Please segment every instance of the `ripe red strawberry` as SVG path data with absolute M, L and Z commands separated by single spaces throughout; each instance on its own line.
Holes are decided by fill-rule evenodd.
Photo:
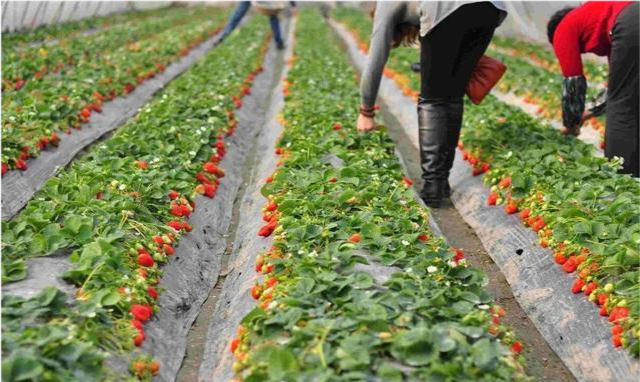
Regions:
M 451 248 L 454 250 L 455 254 L 452 260 L 457 264 L 463 259 L 464 259 L 464 254 L 462 250 L 458 248 Z
M 276 210 L 277 208 L 277 204 L 275 202 L 271 201 L 267 204 L 266 209 L 267 211 L 271 211 L 271 212 Z
M 163 245 L 164 243 L 164 241 L 162 237 L 157 235 L 152 238 L 152 239 L 154 242 L 160 245 Z
M 217 167 L 214 163 L 210 162 L 206 162 L 203 166 L 204 171 L 210 174 L 215 174 L 217 171 Z
M 3 176 L 7 173 L 9 169 L 7 164 L 6 163 L 2 163 L 1 166 L 1 175 Z
M 351 235 L 348 240 L 349 241 L 353 243 L 357 243 L 361 241 L 361 235 L 359 233 L 355 233 Z
M 404 183 L 407 187 L 411 187 L 413 183 L 411 179 L 406 176 L 403 176 L 403 181 Z
M 516 203 L 514 202 L 509 202 L 505 207 L 505 212 L 508 214 L 514 214 L 518 212 L 518 207 Z
M 134 345 L 137 346 L 141 346 L 145 339 L 145 335 L 143 330 L 142 329 L 138 329 L 138 333 L 134 338 Z
M 283 149 L 279 147 L 278 146 L 275 150 L 275 154 L 277 155 L 281 155 L 283 153 Z
M 623 328 L 619 325 L 617 324 L 612 327 L 611 332 L 612 335 L 619 335 L 623 333 Z
M 524 208 L 520 213 L 520 217 L 523 221 L 524 220 L 528 219 L 531 213 L 531 209 L 529 208 Z
M 482 168 L 475 168 L 475 166 L 472 170 L 472 176 L 477 176 L 483 173 L 481 169 Z
M 575 256 L 570 256 L 567 260 L 562 266 L 563 271 L 567 273 L 571 273 L 575 271 L 576 270 L 578 265 L 575 259 Z
M 158 297 L 158 293 L 154 287 L 153 286 L 149 286 L 147 289 L 147 291 L 150 297 L 154 298 L 152 299 L 157 299 Z
M 215 195 L 217 188 L 217 186 L 207 184 L 205 185 L 204 186 L 204 195 L 210 198 L 213 198 Z
M 51 144 L 57 145 L 59 143 L 60 139 L 57 133 L 55 132 L 53 132 L 50 137 L 49 140 Z
M 166 224 L 170 227 L 177 231 L 179 231 L 184 228 L 183 227 L 182 223 L 178 221 L 170 221 Z
M 565 257 L 563 252 L 559 252 L 554 255 L 555 262 L 562 265 L 563 263 L 564 265 L 567 260 L 566 257 Z
M 268 224 L 261 227 L 258 233 L 259 236 L 266 237 L 270 236 L 275 228 L 276 227 L 272 227 L 270 224 Z
M 506 188 L 510 187 L 511 183 L 511 178 L 509 177 L 503 177 L 499 184 L 500 189 L 501 188 Z
M 81 110 L 80 115 L 85 118 L 89 118 L 91 116 L 91 112 L 90 108 L 86 107 L 85 107 Z
M 267 288 L 271 288 L 275 286 L 277 283 L 277 279 L 274 277 L 270 277 L 266 282 L 266 284 Z
M 180 205 L 180 207 L 182 211 L 182 216 L 189 217 L 191 213 L 191 209 L 185 205 Z
M 338 131 L 342 129 L 342 125 L 339 123 L 337 122 L 333 124 L 333 130 Z
M 543 220 L 539 217 L 535 222 L 533 225 L 533 228 L 535 232 L 538 232 L 546 226 L 546 225 Z
M 582 292 L 582 288 L 586 285 L 585 284 L 584 280 L 581 279 L 577 277 L 573 284 L 571 289 L 572 293 L 577 294 Z
M 187 232 L 191 232 L 193 228 L 192 226 L 185 222 L 182 224 L 182 228 Z
M 257 300 L 258 299 L 259 299 L 262 293 L 262 289 L 260 285 L 259 284 L 255 284 L 254 287 L 253 285 L 250 292 L 252 297 Z
M 230 349 L 231 353 L 235 353 L 240 343 L 240 340 L 237 338 L 232 339 L 232 340 L 230 344 Z
M 608 316 L 608 312 L 606 306 L 607 305 L 602 305 L 599 313 L 602 317 Z
M 168 255 L 173 255 L 175 252 L 174 248 L 168 244 L 163 244 L 163 248 L 164 252 Z
M 513 343 L 511 347 L 511 351 L 515 353 L 519 353 L 522 351 L 523 347 L 521 343 L 522 342 L 517 341 Z
M 485 173 L 490 170 L 491 167 L 489 163 L 483 163 L 481 167 L 482 174 L 483 173 Z
M 331 183 L 335 183 L 337 182 L 337 178 L 333 177 L 329 179 L 330 184 Z
M 418 236 L 418 240 L 422 241 L 425 242 L 423 241 L 428 241 L 429 239 L 428 235 L 422 234 Z
M 597 283 L 592 281 L 593 282 L 591 282 L 587 284 L 585 289 L 584 292 L 585 295 L 588 296 L 597 288 Z
M 141 266 L 148 267 L 152 267 L 155 263 L 152 257 L 147 253 L 141 253 L 138 257 L 138 264 Z
M 131 322 L 132 326 L 137 329 L 143 329 L 143 326 L 142 322 L 137 319 L 132 319 Z
M 180 193 L 176 191 L 172 190 L 171 190 L 168 195 L 171 200 L 174 200 L 180 197 Z
M 491 192 L 488 197 L 487 202 L 488 205 L 496 205 L 497 201 L 497 200 L 499 197 L 499 195 L 497 193 Z
M 610 323 L 611 322 L 617 322 L 622 319 L 626 318 L 629 314 L 629 308 L 627 307 L 614 307 L 610 313 L 609 318 Z
M 175 203 L 171 203 L 170 208 L 170 214 L 174 215 L 172 216 L 176 216 L 180 217 L 183 216 L 183 212 L 182 205 Z
M 211 184 L 211 182 L 205 173 L 199 172 L 196 174 L 196 178 L 200 183 L 205 184 Z
M 614 346 L 614 347 L 618 347 L 622 346 L 622 339 L 621 335 L 614 335 L 612 338 L 612 342 Z
M 273 181 L 273 177 L 271 176 L 267 176 L 269 177 L 265 178 L 265 183 L 272 183 Z
M 133 304 L 130 309 L 130 312 L 134 317 L 136 319 L 143 323 L 149 320 L 153 312 L 153 311 L 149 305 L 147 305 Z
M 15 160 L 15 165 L 17 169 L 23 171 L 27 170 L 28 167 L 26 161 L 23 159 L 19 158 Z
M 602 305 L 606 304 L 606 303 L 608 299 L 608 294 L 604 293 L 600 293 L 597 297 L 597 301 L 598 305 Z
M 136 163 L 139 168 L 143 170 L 146 170 L 148 168 L 148 164 L 147 162 L 142 160 L 140 160 L 136 161 Z

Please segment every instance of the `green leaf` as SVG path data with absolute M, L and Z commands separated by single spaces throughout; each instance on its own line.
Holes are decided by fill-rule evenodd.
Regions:
M 273 347 L 270 352 L 269 357 L 269 366 L 268 371 L 270 377 L 278 381 L 286 376 L 289 373 L 297 371 L 299 367 L 295 355 L 291 351 L 284 347 Z

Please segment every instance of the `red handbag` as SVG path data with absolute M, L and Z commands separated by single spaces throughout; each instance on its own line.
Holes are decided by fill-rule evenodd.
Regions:
M 480 59 L 475 68 L 467 85 L 466 94 L 475 105 L 480 104 L 485 97 L 503 76 L 507 68 L 502 62 L 486 55 L 483 55 Z

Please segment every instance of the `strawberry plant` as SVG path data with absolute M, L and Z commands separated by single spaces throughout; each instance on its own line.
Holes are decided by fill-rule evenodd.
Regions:
M 188 219 L 196 205 L 196 195 L 213 198 L 224 172 L 218 165 L 226 153 L 225 138 L 233 133 L 236 123 L 234 113 L 258 72 L 269 40 L 263 23 L 256 20 L 244 25 L 241 33 L 231 36 L 213 52 L 169 85 L 111 138 L 47 182 L 45 186 L 14 220 L 2 222 L 2 278 L 4 283 L 23 279 L 26 274 L 25 258 L 68 252 L 73 266 L 63 277 L 77 287 L 75 293 L 78 309 L 83 310 L 90 306 L 108 307 L 108 320 L 92 320 L 92 330 L 99 330 L 102 336 L 97 338 L 83 328 L 78 328 L 77 346 L 83 346 L 80 340 L 91 341 L 100 350 L 123 356 L 145 341 L 144 324 L 157 308 L 156 299 L 163 289 L 158 285 L 162 274 L 160 266 L 168 261 L 180 236 L 192 230 Z M 43 371 L 43 375 L 54 376 L 35 380 L 86 380 L 80 374 L 68 379 L 52 365 L 53 360 L 65 351 L 54 342 L 31 343 L 32 331 L 44 331 L 47 325 L 58 323 L 65 311 L 56 311 L 32 323 L 3 323 L 3 351 L 10 357 L 21 357 L 21 350 L 28 345 L 41 356 L 31 357 L 28 365 Z M 152 361 L 136 359 L 131 371 L 142 379 L 150 379 L 158 370 Z M 32 305 L 38 302 L 11 299 L 6 304 Z M 99 353 L 92 353 L 91 363 L 99 361 Z M 4 338 L 17 338 L 15 347 Z M 80 360 L 79 368 L 91 367 Z M 25 319 L 18 314 L 8 319 Z
M 268 198 L 264 210 L 265 227 L 270 227 L 274 247 L 256 258 L 256 270 L 265 274 L 264 282 L 253 287 L 250 293 L 260 304 L 243 319 L 237 338 L 230 339 L 230 348 L 237 360 L 233 367 L 240 381 L 289 380 L 500 380 L 509 381 L 528 380 L 521 370 L 521 345 L 499 320 L 505 311 L 491 304 L 491 298 L 485 290 L 486 275 L 467 265 L 462 252 L 451 248 L 429 231 L 426 211 L 414 200 L 414 193 L 403 178 L 401 165 L 395 156 L 393 143 L 383 130 L 360 136 L 353 125 L 358 108 L 358 88 L 349 62 L 317 12 L 302 11 L 296 33 L 295 60 L 289 73 L 282 120 L 285 127 L 276 151 L 280 156 L 280 165 L 261 191 Z M 394 268 L 386 280 L 378 281 L 371 269 L 374 264 Z M 339 158 L 329 162 L 328 156 Z M 317 45 L 319 39 L 328 43 Z

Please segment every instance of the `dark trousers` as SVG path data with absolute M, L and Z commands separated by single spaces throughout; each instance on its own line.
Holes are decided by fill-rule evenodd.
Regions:
M 639 7 L 637 1 L 624 8 L 617 18 L 612 31 L 612 46 L 610 64 L 608 96 L 606 111 L 605 156 L 609 158 L 616 156 L 623 158 L 624 162 L 621 172 L 638 177 L 640 162 L 638 148 L 639 143 L 638 138 L 640 129 L 639 120 L 639 42 Z
M 480 58 L 486 50 L 499 23 L 499 12 L 494 6 L 487 2 L 466 4 L 455 11 L 437 25 L 425 36 L 420 38 L 421 48 L 421 102 L 462 101 L 470 77 Z
M 442 198 L 448 193 L 446 183 L 455 158 L 455 149 L 459 138 L 463 112 L 463 97 L 470 77 L 480 58 L 485 51 L 499 22 L 499 12 L 491 3 L 484 2 L 464 5 L 445 18 L 420 40 L 421 46 L 421 96 L 418 103 L 418 115 L 421 165 L 423 172 L 422 176 L 425 181 L 421 196 L 428 205 L 438 206 Z
M 251 1 L 240 1 L 237 6 L 230 18 L 227 24 L 221 33 L 221 37 L 224 38 L 230 34 L 239 24 L 242 19 L 247 13 L 251 6 Z M 273 36 L 277 44 L 282 44 L 282 39 L 280 29 L 278 16 L 276 15 L 269 16 L 269 21 Z

